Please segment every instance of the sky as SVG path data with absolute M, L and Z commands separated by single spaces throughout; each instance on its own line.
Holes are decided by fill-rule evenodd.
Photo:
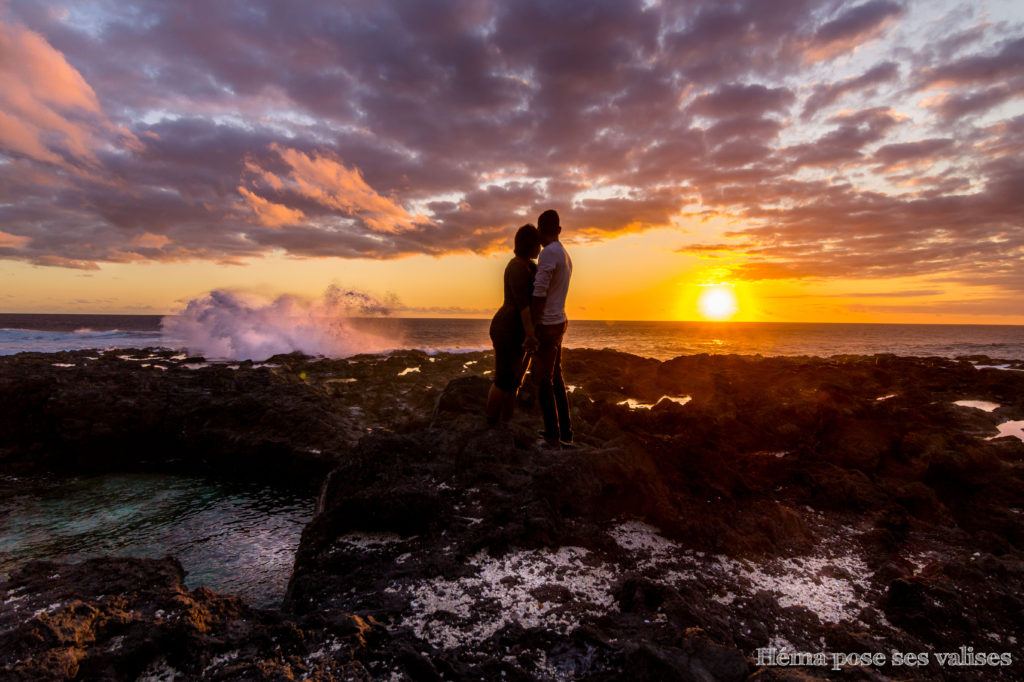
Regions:
M 372 294 L 401 316 L 487 317 L 501 304 L 501 278 L 516 228 L 550 207 L 559 211 L 574 270 L 567 312 L 574 319 L 701 319 L 700 295 L 717 287 L 736 295 L 735 320 L 1024 324 L 1024 4 L 1012 1 L 872 0 L 673 1 L 406 0 L 174 0 L 0 0 L 0 312 L 170 313 L 212 289 L 318 297 L 332 285 Z

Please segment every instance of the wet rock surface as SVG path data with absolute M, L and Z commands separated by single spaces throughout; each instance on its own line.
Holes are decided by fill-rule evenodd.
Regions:
M 326 679 L 370 679 L 357 659 L 373 635 L 374 625 L 352 614 L 335 614 L 335 627 L 301 629 L 278 614 L 253 610 L 236 598 L 219 596 L 202 587 L 189 591 L 183 585 L 184 572 L 177 560 L 99 558 L 72 565 L 33 561 L 15 572 L 3 586 L 5 603 L 0 615 L 0 676 L 6 680 L 151 680 L 196 679 L 239 680 L 315 678 Z
M 490 358 L 486 353 L 429 356 L 414 351 L 333 361 L 281 355 L 262 364 L 214 365 L 160 351 L 23 355 L 0 359 L 0 465 L 5 473 L 150 467 L 229 472 L 243 462 L 253 476 L 301 475 L 322 484 L 317 514 L 304 532 L 282 611 L 260 612 L 205 590 L 184 590 L 171 562 L 121 561 L 119 570 L 30 564 L 9 579 L 0 616 L 0 665 L 27 676 L 27 660 L 55 679 L 134 679 L 147 670 L 166 679 L 546 679 L 1021 679 L 1024 611 L 1024 444 L 1012 429 L 1024 416 L 1024 375 L 1018 362 L 979 357 L 959 360 L 887 356 L 815 358 L 689 356 L 662 363 L 612 351 L 569 350 L 563 360 L 577 440 L 572 448 L 551 449 L 538 440 L 539 417 L 526 386 L 518 415 L 509 426 L 487 428 L 482 417 Z M 140 644 L 111 648 L 122 631 L 107 599 L 129 584 Z M 171 628 L 147 616 L 175 601 L 206 629 Z M 861 654 L 861 659 L 787 662 L 775 654 Z M 51 603 L 67 622 L 91 622 L 43 636 Z M 243 668 L 208 667 L 225 655 Z M 894 653 L 927 655 L 896 664 Z

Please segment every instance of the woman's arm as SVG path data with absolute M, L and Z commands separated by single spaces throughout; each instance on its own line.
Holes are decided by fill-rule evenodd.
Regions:
M 539 346 L 539 342 L 536 336 L 533 323 L 531 306 L 529 305 L 520 309 L 520 315 L 526 334 L 523 346 L 524 350 L 533 353 Z
M 510 285 L 512 301 L 520 316 L 526 336 L 523 346 L 526 351 L 531 352 L 536 349 L 537 344 L 533 319 L 531 311 L 531 295 L 534 284 L 534 274 L 530 266 L 517 261 L 510 273 Z

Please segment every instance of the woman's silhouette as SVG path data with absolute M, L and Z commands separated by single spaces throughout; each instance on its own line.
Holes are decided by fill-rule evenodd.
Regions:
M 515 400 L 524 375 L 529 366 L 530 355 L 538 346 L 531 315 L 531 305 L 534 279 L 537 267 L 534 261 L 540 253 L 541 243 L 539 232 L 531 223 L 519 228 L 515 235 L 514 246 L 515 257 L 509 262 L 504 271 L 504 302 L 493 318 L 490 327 L 490 335 L 495 351 L 494 381 L 489 393 L 487 405 L 487 418 L 489 423 L 506 422 L 510 420 L 514 410 Z

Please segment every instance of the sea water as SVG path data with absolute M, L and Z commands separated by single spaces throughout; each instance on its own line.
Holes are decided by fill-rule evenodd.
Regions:
M 906 356 L 935 356 L 951 358 L 969 355 L 986 355 L 996 358 L 1024 360 L 1024 326 L 1001 325 L 832 324 L 812 323 L 666 322 L 572 320 L 569 325 L 564 344 L 570 348 L 608 348 L 662 360 L 684 355 L 705 353 L 777 356 L 891 353 Z M 202 354 L 202 348 L 185 348 L 183 340 L 163 331 L 161 316 L 0 315 L 0 355 L 26 351 L 49 352 L 87 348 L 136 348 L 160 346 Z M 492 347 L 488 335 L 489 319 L 377 318 L 349 318 L 346 325 L 338 326 L 335 320 L 324 320 L 324 325 L 342 334 L 347 330 L 366 332 L 373 345 L 364 349 L 349 343 L 354 352 L 409 348 L 431 352 L 480 350 Z M 218 319 L 217 335 L 231 334 L 231 329 Z M 236 357 L 220 359 L 262 360 L 266 357 Z M 288 325 L 288 320 L 267 320 L 267 324 Z M 254 332 L 247 327 L 238 331 L 240 337 Z M 282 346 L 273 352 L 289 352 L 296 349 Z M 243 337 L 233 347 L 246 348 Z
M 229 484 L 198 477 L 158 474 L 109 474 L 97 476 L 65 478 L 0 478 L 0 574 L 4 577 L 14 568 L 33 558 L 72 563 L 103 555 L 160 558 L 169 555 L 176 557 L 187 571 L 186 585 L 191 588 L 203 585 L 219 593 L 237 595 L 256 607 L 273 608 L 279 605 L 291 574 L 293 558 L 303 528 L 313 515 L 316 500 L 307 493 L 248 483 Z

